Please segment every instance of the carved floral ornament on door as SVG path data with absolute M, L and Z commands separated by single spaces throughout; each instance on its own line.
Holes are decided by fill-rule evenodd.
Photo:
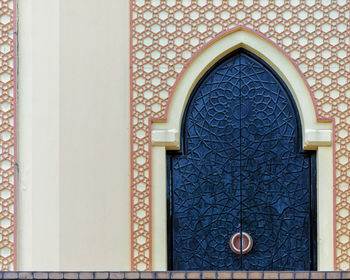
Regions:
M 178 148 L 179 128 L 182 111 L 178 109 L 173 117 L 172 107 L 183 109 L 187 101 L 185 96 L 180 106 L 175 104 L 180 93 L 179 89 L 186 79 L 192 79 L 185 95 L 189 93 L 204 72 L 219 58 L 238 47 L 243 47 L 256 54 L 269 64 L 283 79 L 291 91 L 301 116 L 304 148 L 314 149 L 318 146 L 318 162 L 327 162 L 319 176 L 329 173 L 327 178 L 318 178 L 318 182 L 328 182 L 329 188 L 325 190 L 329 198 L 333 195 L 332 160 L 328 159 L 333 156 L 330 143 L 332 124 L 316 121 L 335 118 L 335 147 L 334 161 L 339 172 L 336 178 L 337 187 L 334 194 L 337 198 L 335 221 L 338 225 L 333 244 L 333 233 L 332 229 L 333 217 L 328 214 L 333 211 L 332 200 L 324 207 L 329 219 L 319 232 L 326 232 L 329 248 L 323 248 L 328 255 L 337 247 L 334 258 L 335 265 L 333 269 L 348 269 L 349 256 L 346 252 L 348 244 L 342 237 L 348 235 L 346 216 L 342 211 L 347 209 L 346 198 L 347 188 L 342 187 L 346 181 L 346 164 L 342 159 L 346 153 L 346 139 L 341 132 L 348 129 L 345 123 L 346 113 L 342 108 L 346 106 L 345 93 L 348 87 L 344 82 L 348 57 L 346 53 L 345 35 L 347 18 L 345 5 L 347 1 L 335 1 L 330 5 L 323 1 L 215 1 L 149 1 L 133 0 L 131 8 L 131 55 L 132 143 L 132 196 L 131 200 L 132 224 L 132 268 L 141 270 L 158 269 L 166 269 L 164 262 L 166 252 L 162 251 L 161 241 L 163 236 L 161 217 L 157 216 L 164 205 L 157 200 L 166 184 L 164 166 L 165 147 L 174 149 Z M 218 52 L 209 60 L 203 59 L 202 53 L 207 51 L 212 45 L 219 46 L 224 39 L 236 33 L 239 29 L 246 32 L 238 42 L 227 44 L 226 49 Z M 288 57 L 289 70 L 278 66 L 268 52 L 257 50 L 258 45 L 255 41 L 264 38 L 265 46 L 271 47 L 283 62 Z M 185 76 L 193 65 L 202 59 L 195 75 Z M 152 124 L 152 133 L 153 147 L 150 146 L 151 119 L 167 122 L 162 124 L 157 121 Z M 253 35 L 255 42 L 244 42 L 248 34 Z M 290 69 L 297 73 L 296 78 L 290 76 Z M 237 28 L 237 24 L 244 24 L 247 28 Z M 320 267 L 333 268 L 321 262 Z M 168 125 L 176 118 L 175 125 Z M 170 92 L 172 97 L 170 104 L 168 96 Z M 264 21 L 258 20 L 257 12 Z M 329 109 L 330 95 L 333 100 Z

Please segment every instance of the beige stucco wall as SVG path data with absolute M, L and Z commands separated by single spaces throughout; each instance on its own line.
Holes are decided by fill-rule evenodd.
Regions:
M 93 0 L 18 0 L 19 37 L 18 66 L 18 157 L 19 169 L 17 215 L 17 270 L 126 270 L 130 269 L 129 178 L 129 13 L 129 0 Z

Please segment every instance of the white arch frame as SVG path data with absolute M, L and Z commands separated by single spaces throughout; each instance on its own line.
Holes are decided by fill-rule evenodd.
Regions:
M 152 121 L 152 162 L 151 166 L 152 178 L 152 242 L 153 246 L 152 261 L 154 270 L 166 270 L 167 266 L 166 212 L 166 150 L 179 150 L 182 117 L 188 100 L 195 86 L 200 79 L 216 62 L 229 53 L 239 48 L 244 48 L 261 58 L 273 68 L 283 80 L 292 94 L 298 109 L 301 121 L 303 145 L 304 149 L 317 150 L 317 214 L 318 270 L 333 270 L 334 265 L 333 234 L 333 189 L 333 175 L 332 122 L 318 121 L 313 101 L 307 85 L 301 73 L 286 55 L 271 42 L 248 29 L 240 27 L 224 34 L 200 50 L 190 61 L 181 74 L 174 87 L 168 107 L 167 121 Z

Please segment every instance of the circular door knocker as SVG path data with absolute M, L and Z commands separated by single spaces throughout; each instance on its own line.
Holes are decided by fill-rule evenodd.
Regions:
M 232 251 L 237 254 L 247 254 L 252 249 L 253 245 L 253 241 L 251 237 L 248 233 L 242 232 L 242 237 L 243 235 L 242 242 L 241 241 L 241 233 L 237 233 L 233 235 L 230 239 L 230 244 L 229 244 Z M 241 249 L 241 242 L 243 247 L 241 251 Z

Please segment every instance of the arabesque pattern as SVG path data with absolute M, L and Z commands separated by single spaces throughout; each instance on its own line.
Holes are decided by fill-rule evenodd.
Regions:
M 275 75 L 248 53 L 241 51 L 227 57 L 211 68 L 192 93 L 186 112 L 183 117 L 183 144 L 181 152 L 168 151 L 168 169 L 170 160 L 172 168 L 168 172 L 171 184 L 171 211 L 169 215 L 172 225 L 172 270 L 184 270 L 313 270 L 312 251 L 310 247 L 311 229 L 311 194 L 310 165 L 311 153 L 300 154 L 298 145 L 299 133 L 299 119 L 287 92 L 277 79 Z M 250 234 L 254 244 L 250 254 L 232 254 L 229 244 L 231 236 L 242 231 Z
M 0 55 L 1 62 L 0 69 L 0 210 L 0 266 L 3 271 L 15 269 L 15 246 L 14 242 L 15 218 L 14 214 L 15 198 L 15 99 L 15 64 L 16 42 L 15 33 L 16 29 L 15 18 L 15 0 L 2 0 L 0 3 Z
M 151 255 L 151 223 L 150 200 L 151 196 L 150 167 L 150 128 L 149 124 L 151 119 L 164 119 L 170 91 L 187 60 L 206 43 L 221 33 L 237 26 L 242 25 L 260 33 L 274 42 L 290 55 L 305 75 L 317 104 L 319 119 L 333 118 L 335 122 L 336 198 L 336 269 L 350 270 L 350 186 L 350 164 L 348 160 L 350 152 L 350 116 L 348 108 L 350 104 L 349 63 L 349 0 L 261 0 L 257 1 L 247 0 L 132 0 L 131 9 L 131 73 L 132 83 L 131 87 L 132 111 L 132 206 L 132 269 L 143 270 L 152 270 Z

